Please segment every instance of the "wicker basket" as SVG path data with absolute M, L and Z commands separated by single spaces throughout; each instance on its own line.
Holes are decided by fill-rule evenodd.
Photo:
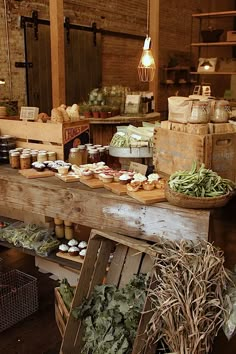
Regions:
M 169 188 L 169 186 L 167 182 L 165 189 L 165 196 L 169 203 L 180 207 L 194 209 L 205 209 L 216 208 L 225 206 L 232 197 L 234 193 L 228 193 L 225 195 L 220 196 L 216 197 L 191 197 L 191 196 L 180 193 L 175 192 Z

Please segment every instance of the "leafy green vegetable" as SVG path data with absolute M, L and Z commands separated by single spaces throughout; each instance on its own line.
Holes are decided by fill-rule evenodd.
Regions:
M 131 353 L 133 342 L 136 336 L 136 332 L 146 296 L 147 280 L 146 275 L 140 275 L 134 277 L 126 286 L 121 289 L 117 289 L 114 285 L 104 285 L 96 286 L 90 298 L 84 301 L 81 306 L 72 310 L 73 316 L 77 319 L 81 319 L 85 327 L 84 344 L 82 354 L 88 353 L 99 354 L 116 354 Z
M 71 305 L 74 295 L 74 288 L 71 286 L 67 280 L 68 279 L 63 279 L 60 284 L 59 291 L 66 306 L 68 310 L 70 309 Z

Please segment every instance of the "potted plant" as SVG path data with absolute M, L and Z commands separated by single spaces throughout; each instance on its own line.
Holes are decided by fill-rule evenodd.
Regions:
M 79 113 L 86 118 L 90 118 L 92 117 L 91 106 L 88 104 L 84 103 L 84 104 L 79 105 Z
M 111 112 L 111 108 L 107 105 L 103 105 L 101 106 L 100 117 L 103 118 L 107 118 L 108 116 L 108 112 Z
M 95 105 L 93 106 L 91 106 L 91 107 L 93 118 L 98 118 L 100 117 L 101 107 L 102 106 Z

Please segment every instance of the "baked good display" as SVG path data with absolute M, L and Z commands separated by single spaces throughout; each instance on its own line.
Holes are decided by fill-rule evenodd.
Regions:
M 61 244 L 60 246 L 59 244 L 59 251 L 63 253 L 67 253 L 69 249 L 69 246 L 65 244 Z
M 36 119 L 37 122 L 41 122 L 45 123 L 51 118 L 46 114 L 48 113 L 39 113 Z
M 159 180 L 155 182 L 155 187 L 158 189 L 164 189 L 165 187 L 165 180 L 163 179 L 159 179 Z
M 155 182 L 153 181 L 146 181 L 142 183 L 142 188 L 145 190 L 150 191 L 154 189 L 155 187 Z
M 125 174 L 121 174 L 120 178 L 119 176 L 119 181 L 120 183 L 125 185 L 126 184 L 130 183 L 131 182 L 131 178 L 129 174 L 127 173 L 123 173 Z
M 79 252 L 79 256 L 82 258 L 85 258 L 87 251 L 87 249 L 83 249 Z
M 136 192 L 137 191 L 142 187 L 142 183 L 138 181 L 133 180 L 132 182 L 131 180 L 131 182 L 127 184 L 127 190 L 132 192 Z
M 89 180 L 87 179 L 92 179 L 93 177 L 93 172 L 89 169 L 82 169 L 81 172 L 81 178 L 84 179 Z
M 144 175 L 140 173 L 134 173 L 133 178 L 135 181 L 143 182 L 147 180 L 147 177 Z
M 79 248 L 75 246 L 73 246 L 69 248 L 68 253 L 70 256 L 78 256 L 80 252 Z
M 113 177 L 112 173 L 104 173 L 106 172 L 99 174 L 99 179 L 104 183 L 111 183 L 113 181 Z
M 69 168 L 69 166 L 58 166 L 58 170 L 57 168 L 59 174 L 61 175 L 65 175 L 68 174 Z
M 32 163 L 31 165 L 36 171 L 40 172 L 44 171 L 46 167 L 44 163 L 36 162 Z
M 86 241 L 81 241 L 80 243 L 79 241 L 78 248 L 81 250 L 87 248 L 88 244 Z
M 71 239 L 68 243 L 68 247 L 69 245 L 70 247 L 73 246 L 77 246 L 79 242 L 75 239 Z

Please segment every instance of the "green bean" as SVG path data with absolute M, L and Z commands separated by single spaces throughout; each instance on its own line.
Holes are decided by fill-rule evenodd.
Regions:
M 205 168 L 204 164 L 201 165 L 199 169 L 197 169 L 197 165 L 195 161 L 190 171 L 178 171 L 172 174 L 169 179 L 169 185 L 171 189 L 177 192 L 192 196 L 199 197 L 212 197 L 226 194 L 233 191 L 235 188 L 235 183 L 228 179 L 223 178 L 215 172 L 210 169 Z

